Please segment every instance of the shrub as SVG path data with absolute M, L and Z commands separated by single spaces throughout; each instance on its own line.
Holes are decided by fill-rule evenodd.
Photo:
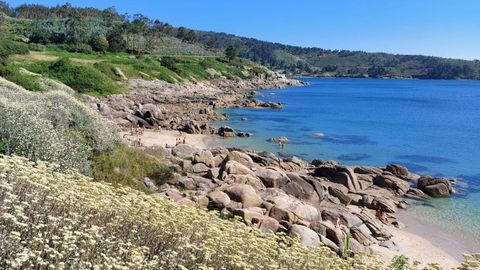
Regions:
M 71 87 L 81 93 L 103 96 L 118 93 L 123 91 L 125 88 L 117 84 L 107 76 L 92 66 L 88 64 L 75 63 L 67 58 L 63 58 L 50 64 L 45 68 L 41 66 L 38 66 L 36 72 L 43 73 L 60 81 Z
M 97 35 L 92 37 L 89 43 L 91 47 L 94 51 L 101 52 L 106 52 L 109 47 L 109 45 L 108 41 L 106 37 L 101 35 Z
M 180 206 L 170 201 L 122 187 L 116 188 L 109 184 L 98 182 L 72 171 L 57 173 L 58 167 L 42 162 L 35 164 L 18 157 L 0 157 L 0 203 L 2 210 L 0 217 L 0 269 L 73 269 L 163 269 L 167 270 L 190 269 L 313 269 L 317 270 L 336 269 L 348 270 L 359 269 L 396 269 L 391 266 L 385 266 L 378 258 L 359 255 L 353 258 L 341 259 L 326 247 L 310 248 L 301 246 L 298 240 L 279 234 L 262 235 L 259 230 L 248 226 L 234 219 L 221 220 L 216 212 L 208 212 L 198 209 Z M 480 254 L 469 255 L 459 269 L 464 270 L 478 269 L 480 262 Z M 434 265 L 423 269 L 441 269 Z M 419 268 L 410 265 L 409 270 Z
M 5 141 L 0 138 L 0 154 L 6 154 L 6 145 Z
M 86 44 L 64 44 L 60 45 L 60 48 L 69 52 L 80 53 L 90 54 L 94 52 L 93 51 L 90 45 Z
M 0 78 L 0 138 L 5 144 L 5 153 L 21 155 L 35 161 L 41 160 L 59 163 L 64 169 L 75 168 L 86 174 L 91 174 L 91 164 L 90 160 L 94 151 L 107 151 L 113 149 L 120 141 L 114 124 L 102 118 L 95 112 L 73 97 L 65 92 L 54 91 L 41 94 L 28 91 L 12 83 Z
M 146 154 L 137 149 L 120 146 L 112 151 L 99 153 L 95 156 L 93 164 L 93 177 L 95 180 L 109 182 L 118 185 L 126 185 L 142 189 L 144 188 L 142 180 L 146 177 L 152 179 L 157 185 L 161 185 L 171 179 L 173 173 L 161 160 Z

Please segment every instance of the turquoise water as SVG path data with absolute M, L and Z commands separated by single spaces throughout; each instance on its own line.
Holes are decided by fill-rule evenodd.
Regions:
M 230 115 L 230 121 L 214 123 L 217 127 L 226 124 L 240 131 L 247 131 L 255 134 L 249 138 L 236 138 L 222 139 L 222 143 L 231 146 L 253 148 L 273 152 L 283 156 L 297 155 L 309 160 L 313 159 L 338 160 L 349 165 L 373 165 L 380 166 L 393 162 L 405 165 L 412 171 L 424 174 L 458 178 L 457 194 L 451 198 L 434 200 L 431 204 L 420 204 L 413 207 L 413 212 L 426 221 L 433 222 L 446 230 L 464 236 L 465 240 L 480 247 L 480 82 L 472 81 L 392 80 L 354 79 L 320 79 L 304 78 L 312 85 L 305 87 L 295 87 L 278 90 L 266 90 L 259 92 L 259 100 L 281 102 L 286 106 L 280 110 L 249 108 L 221 110 Z M 290 140 L 282 151 L 277 144 L 267 142 L 268 138 L 284 136 Z M 248 120 L 242 121 L 245 116 Z

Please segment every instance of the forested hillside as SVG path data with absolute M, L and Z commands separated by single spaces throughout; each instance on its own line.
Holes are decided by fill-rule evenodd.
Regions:
M 328 50 L 317 48 L 305 48 L 269 42 L 222 33 L 199 31 L 171 25 L 157 20 L 152 20 L 140 14 L 124 15 L 111 8 L 100 10 L 93 8 L 75 8 L 68 4 L 52 7 L 47 7 L 40 5 L 23 5 L 13 8 L 4 2 L 0 2 L 0 10 L 4 15 L 1 22 L 1 29 L 7 29 L 19 38 L 32 44 L 58 44 L 68 51 L 79 52 L 102 51 L 125 52 L 139 55 L 153 53 L 161 55 L 220 56 L 228 48 L 233 49 L 235 54 L 291 75 L 307 75 L 333 77 L 411 78 L 426 79 L 480 79 L 480 60 L 473 61 L 416 55 L 398 55 L 383 53 L 369 53 L 360 51 Z

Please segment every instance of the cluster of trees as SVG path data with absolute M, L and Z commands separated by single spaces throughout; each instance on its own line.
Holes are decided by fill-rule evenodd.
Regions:
M 27 4 L 12 8 L 5 1 L 0 1 L 0 12 L 10 17 L 21 19 L 29 19 L 27 26 L 16 29 L 19 33 L 29 38 L 30 42 L 45 44 L 68 44 L 66 48 L 72 51 L 87 51 L 91 50 L 103 52 L 108 51 L 126 51 L 136 53 L 147 53 L 153 51 L 164 36 L 175 36 L 186 42 L 193 43 L 197 42 L 197 31 L 181 27 L 177 29 L 167 23 L 163 23 L 158 20 L 152 20 L 141 14 L 130 16 L 126 14 L 119 14 L 113 7 L 102 10 L 91 8 L 82 8 L 74 7 L 69 4 L 59 5 L 51 7 L 35 4 Z
M 292 74 L 327 75 L 354 77 L 400 77 L 442 79 L 480 79 L 480 61 L 470 61 L 414 55 L 397 55 L 382 53 L 368 53 L 360 51 L 334 50 L 327 50 L 319 48 L 306 48 L 262 41 L 256 39 L 240 37 L 224 33 L 197 31 L 183 27 L 175 27 L 157 20 L 152 20 L 140 14 L 133 15 L 119 14 L 113 7 L 102 10 L 91 8 L 77 8 L 67 4 L 50 7 L 39 5 L 23 5 L 13 8 L 0 0 L 0 12 L 12 17 L 32 20 L 30 26 L 18 28 L 22 35 L 29 37 L 31 42 L 47 44 L 47 43 L 66 44 L 66 49 L 72 51 L 124 51 L 137 54 L 151 52 L 160 46 L 164 37 L 175 37 L 186 43 L 199 44 L 211 51 L 224 51 L 227 59 L 234 59 L 233 55 L 249 59 L 274 69 L 282 70 Z

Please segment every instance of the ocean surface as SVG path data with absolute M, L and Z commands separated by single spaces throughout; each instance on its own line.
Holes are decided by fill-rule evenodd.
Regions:
M 251 132 L 254 136 L 247 138 L 230 138 L 220 139 L 223 145 L 249 148 L 268 151 L 284 156 L 296 155 L 309 160 L 315 159 L 336 160 L 349 165 L 370 165 L 381 166 L 391 163 L 402 164 L 417 173 L 457 178 L 458 182 L 455 187 L 458 193 L 447 199 L 436 199 L 429 203 L 414 203 L 410 212 L 420 219 L 458 236 L 480 251 L 480 81 L 408 80 L 342 79 L 328 79 L 300 78 L 312 84 L 305 87 L 293 87 L 282 89 L 263 90 L 258 92 L 258 99 L 265 101 L 282 102 L 285 108 L 279 110 L 273 109 L 245 108 L 220 110 L 231 117 L 228 121 L 216 122 L 215 126 L 228 125 L 239 131 Z M 268 138 L 284 136 L 290 140 L 282 151 L 277 143 L 269 143 Z

